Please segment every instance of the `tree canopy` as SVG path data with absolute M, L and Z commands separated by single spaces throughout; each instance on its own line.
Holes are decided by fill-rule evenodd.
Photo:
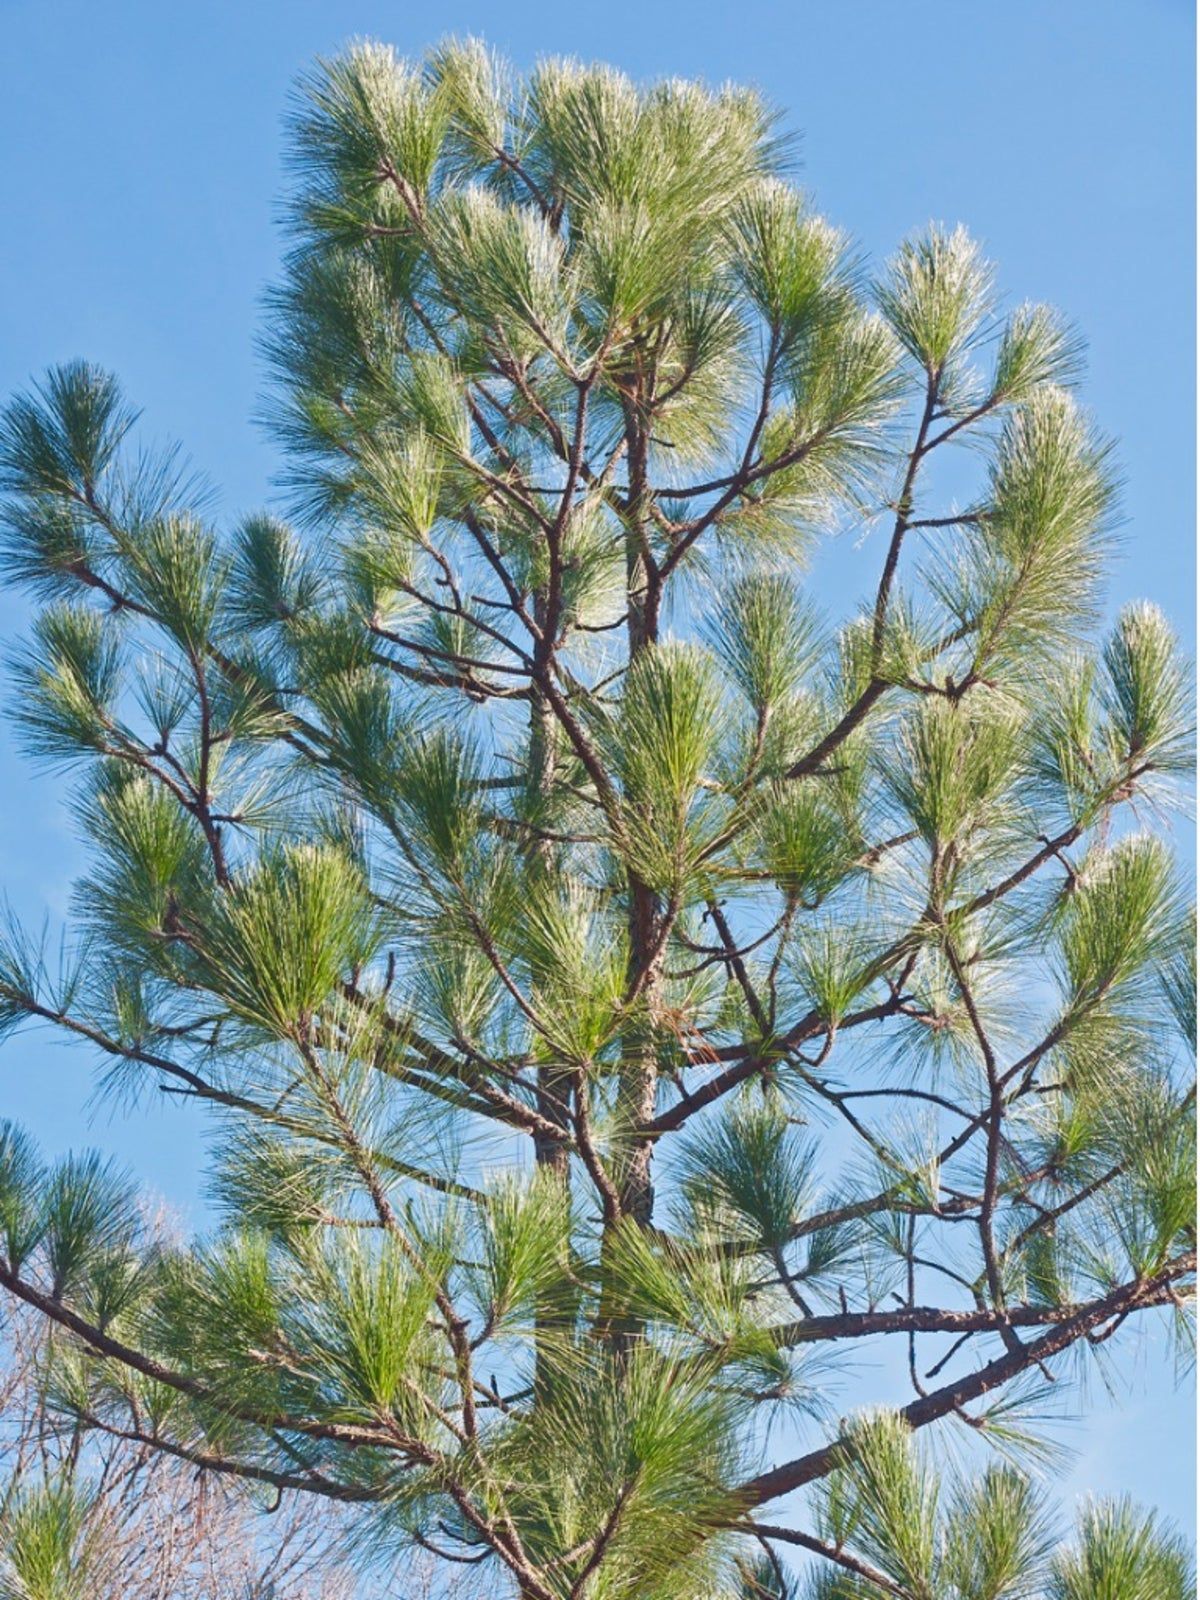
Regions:
M 410 1546 L 521 1600 L 782 1600 L 794 1581 L 779 1551 L 809 1553 L 814 1598 L 1161 1600 L 1189 1592 L 1189 1562 L 1175 1537 L 1129 1503 L 1092 1506 L 1067 1545 L 1022 1451 L 1073 1378 L 1164 1324 L 1186 1345 L 1194 1259 L 1194 974 L 1187 898 L 1161 821 L 1191 767 L 1190 677 L 1162 613 L 1143 603 L 1101 621 L 1117 511 L 1113 453 L 1077 399 L 1079 338 L 1045 305 L 1002 306 L 990 264 L 963 228 L 927 227 L 872 270 L 794 185 L 777 115 L 754 94 L 552 60 L 522 79 L 478 42 L 446 43 L 416 66 L 371 43 L 314 68 L 290 119 L 289 258 L 270 305 L 268 421 L 285 454 L 287 510 L 219 527 L 180 457 L 138 447 L 135 413 L 114 378 L 83 361 L 55 369 L 2 414 L 5 569 L 37 602 L 11 677 L 10 714 L 34 756 L 70 773 L 88 855 L 61 967 L 15 928 L 0 955 L 0 1021 L 49 1023 L 91 1048 L 117 1094 L 177 1096 L 215 1119 L 212 1235 L 169 1248 L 144 1222 L 134 1185 L 94 1161 L 46 1165 L 16 1127 L 0 1138 L 0 1286 L 54 1325 L 46 1356 L 61 1411 L 207 1470 L 339 1504 L 366 1559 L 394 1565 Z M 859 534 L 865 599 L 825 616 L 803 576 L 817 540 Z M 898 1348 L 911 1393 L 880 1410 L 847 1380 L 866 1340 Z M 951 1460 L 952 1430 L 1003 1454 Z M 948 498 L 944 460 L 972 488 Z

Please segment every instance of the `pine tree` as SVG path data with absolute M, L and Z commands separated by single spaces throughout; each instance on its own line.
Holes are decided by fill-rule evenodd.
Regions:
M 45 1166 L 16 1128 L 0 1144 L 0 1285 L 52 1321 L 56 1405 L 211 1470 L 346 1506 L 365 1557 L 396 1569 L 414 1545 L 522 1600 L 782 1600 L 794 1552 L 811 1554 L 813 1596 L 921 1600 L 1183 1596 L 1189 1571 L 1178 1541 L 1126 1504 L 1096 1506 L 1056 1553 L 1051 1496 L 1018 1465 L 948 1455 L 956 1436 L 1012 1453 L 1091 1359 L 1118 1362 L 1162 1322 L 1183 1340 L 1194 1264 L 1192 1085 L 1184 1046 L 1194 990 L 1185 897 L 1159 821 L 1190 765 L 1188 673 L 1161 613 L 1137 604 L 1102 631 L 1103 584 L 1116 518 L 1113 455 L 1076 400 L 1079 340 L 1046 306 L 999 307 L 990 265 L 963 229 L 918 232 L 873 276 L 794 187 L 776 117 L 755 95 L 551 60 L 523 79 L 473 41 L 410 64 L 371 44 L 315 69 L 291 122 L 290 256 L 270 311 L 271 423 L 286 453 L 290 523 L 263 513 L 221 532 L 178 457 L 138 450 L 134 414 L 110 375 L 77 362 L 8 404 L 0 437 L 7 571 L 39 604 L 14 668 L 11 713 L 34 755 L 72 772 L 89 855 L 61 971 L 14 931 L 0 969 L 4 1023 L 39 1019 L 87 1043 L 118 1093 L 176 1096 L 216 1119 L 213 1235 L 166 1250 L 141 1227 L 133 1190 L 93 1164 Z M 836 620 L 816 608 L 802 576 L 814 539 L 844 529 L 856 536 L 867 600 Z M 863 1341 L 899 1354 L 911 1392 L 882 1410 L 852 1362 Z

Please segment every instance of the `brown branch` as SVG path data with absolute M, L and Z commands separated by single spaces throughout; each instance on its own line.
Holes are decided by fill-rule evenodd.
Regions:
M 1019 1352 L 1011 1352 L 902 1408 L 899 1414 L 913 1429 L 932 1423 L 1067 1349 L 1072 1344 L 1115 1316 L 1131 1311 L 1170 1304 L 1174 1298 L 1174 1282 L 1195 1271 L 1195 1250 L 1174 1259 L 1148 1279 L 1135 1279 L 1082 1309 Z M 771 1500 L 830 1474 L 851 1444 L 843 1438 L 761 1473 L 743 1485 L 741 1492 L 748 1506 Z
M 0 1263 L 0 1287 L 82 1340 L 89 1349 L 223 1414 L 268 1430 L 288 1432 L 347 1445 L 393 1450 L 398 1448 L 394 1437 L 385 1430 L 344 1423 L 324 1422 L 222 1402 L 202 1381 L 173 1369 L 120 1340 L 20 1276 L 5 1264 Z
M 841 1547 L 795 1529 L 752 1522 L 739 1522 L 733 1525 L 735 1531 L 749 1533 L 760 1540 L 773 1540 L 790 1544 L 820 1556 L 874 1585 L 882 1591 L 903 1600 L 913 1600 L 910 1591 L 897 1584 L 884 1573 L 866 1561 Z
M 1025 1304 L 999 1308 L 951 1309 L 929 1306 L 905 1306 L 890 1310 L 876 1310 L 804 1317 L 766 1331 L 780 1348 L 791 1348 L 804 1343 L 850 1340 L 895 1334 L 917 1333 L 958 1337 L 1001 1332 L 1003 1328 L 1057 1326 L 1079 1315 L 1088 1306 L 1079 1304 L 1064 1306 Z
M 268 1484 L 282 1491 L 291 1490 L 315 1494 L 338 1502 L 367 1503 L 385 1498 L 386 1491 L 342 1484 L 313 1469 L 303 1474 L 289 1473 L 191 1447 L 133 1427 L 119 1427 L 88 1410 L 82 1409 L 75 1413 L 86 1425 L 116 1439 L 144 1445 L 156 1452 L 165 1453 L 210 1472 Z

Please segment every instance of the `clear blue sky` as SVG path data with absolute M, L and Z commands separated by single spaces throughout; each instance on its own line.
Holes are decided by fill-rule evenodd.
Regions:
M 927 219 L 967 223 L 994 256 L 1011 297 L 1054 301 L 1088 336 L 1091 364 L 1084 396 L 1118 444 L 1125 476 L 1126 554 L 1113 586 L 1114 604 L 1137 594 L 1156 599 L 1190 640 L 1194 629 L 1194 9 L 1189 0 L 692 0 L 618 0 L 577 6 L 540 0 L 450 0 L 433 9 L 348 0 L 88 0 L 0 0 L 0 396 L 55 362 L 82 355 L 117 370 L 155 438 L 177 438 L 218 487 L 228 516 L 267 502 L 277 454 L 250 422 L 263 377 L 254 349 L 262 291 L 275 272 L 280 242 L 273 221 L 281 185 L 281 114 L 295 74 L 354 35 L 376 35 L 413 54 L 446 32 L 481 33 L 524 66 L 544 52 L 608 59 L 638 76 L 688 75 L 753 82 L 781 107 L 802 141 L 803 177 L 821 208 L 877 258 Z M 28 1121 L 52 1150 L 90 1140 L 130 1158 L 147 1179 L 201 1221 L 199 1131 L 183 1108 L 113 1118 L 109 1106 L 86 1116 L 91 1064 L 85 1055 L 25 1033 L 0 1051 L 0 1113 Z M 1188 1525 L 1194 1505 L 1190 1397 L 1171 1395 L 1158 1349 L 1147 1348 L 1143 1373 L 1114 1410 L 1095 1386 L 1099 1414 L 1073 1435 L 1081 1451 L 1066 1488 L 1128 1489 Z M 59 928 L 80 857 L 65 821 L 61 781 L 29 772 L 0 726 L 0 883 L 24 918 Z M 11 640 L 23 607 L 0 595 L 0 631 Z M 853 551 L 840 550 L 824 582 L 852 581 Z

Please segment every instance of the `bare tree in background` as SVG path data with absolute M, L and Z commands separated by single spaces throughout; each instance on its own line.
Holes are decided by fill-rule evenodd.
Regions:
M 336 1519 L 310 1504 L 268 1488 L 257 1493 L 219 1473 L 208 1472 L 141 1439 L 112 1432 L 85 1411 L 64 1412 L 53 1404 L 53 1333 L 42 1319 L 13 1303 L 0 1324 L 0 1594 L 31 1600 L 230 1600 L 357 1600 L 376 1591 L 361 1581 L 339 1548 Z M 419 1580 L 409 1592 L 421 1595 Z

